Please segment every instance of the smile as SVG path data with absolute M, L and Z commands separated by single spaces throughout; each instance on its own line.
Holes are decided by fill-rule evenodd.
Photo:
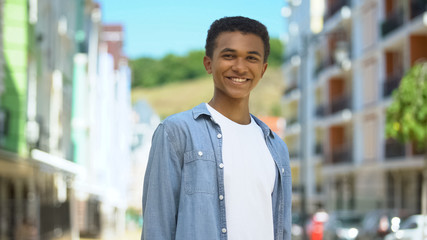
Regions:
M 242 78 L 230 77 L 226 77 L 229 79 L 234 82 L 241 83 L 249 80 L 250 79 Z

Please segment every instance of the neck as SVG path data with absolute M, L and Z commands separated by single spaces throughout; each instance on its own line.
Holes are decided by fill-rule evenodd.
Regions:
M 208 104 L 223 115 L 233 121 L 240 124 L 249 124 L 251 121 L 249 110 L 249 105 L 248 98 L 243 100 L 241 99 L 232 99 L 234 100 L 227 99 L 226 101 L 221 99 L 222 98 L 215 98 L 215 95 L 209 102 Z

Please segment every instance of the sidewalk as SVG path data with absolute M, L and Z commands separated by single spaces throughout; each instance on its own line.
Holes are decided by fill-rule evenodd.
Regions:
M 141 236 L 141 229 L 136 229 L 138 230 L 129 230 L 121 237 L 117 238 L 117 240 L 139 240 Z

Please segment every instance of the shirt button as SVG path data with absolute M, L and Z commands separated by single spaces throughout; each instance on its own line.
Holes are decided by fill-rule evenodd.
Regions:
M 285 170 L 283 169 L 285 168 L 282 168 L 282 172 L 283 174 Z
M 218 133 L 217 135 L 217 139 L 218 137 L 220 139 L 222 136 L 222 134 Z
M 222 228 L 222 233 L 226 233 L 227 232 L 226 228 Z
M 224 164 L 222 163 L 220 163 L 219 166 L 221 169 L 224 168 Z
M 219 199 L 222 200 L 224 199 L 224 196 L 223 195 L 219 195 Z
M 199 156 L 203 156 L 203 152 L 201 151 L 199 151 L 198 154 Z

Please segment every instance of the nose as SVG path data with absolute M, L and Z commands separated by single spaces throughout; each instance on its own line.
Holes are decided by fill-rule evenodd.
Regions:
M 244 59 L 240 58 L 236 58 L 235 61 L 234 61 L 231 69 L 236 73 L 238 74 L 242 74 L 246 73 L 247 69 L 246 63 L 245 63 Z

